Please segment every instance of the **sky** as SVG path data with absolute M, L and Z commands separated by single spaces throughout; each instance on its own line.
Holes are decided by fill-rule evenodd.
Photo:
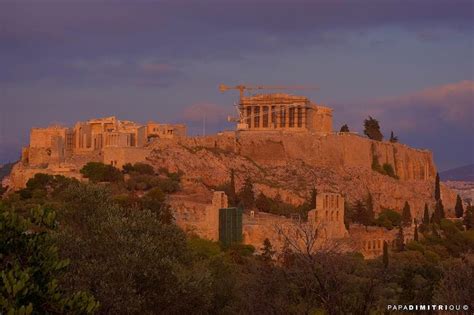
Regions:
M 0 163 L 18 160 L 22 146 L 27 145 L 30 127 L 45 127 L 51 124 L 73 125 L 76 121 L 113 115 L 125 120 L 187 123 L 190 134 L 202 134 L 204 116 L 206 134 L 235 127 L 225 119 L 236 112 L 233 105 L 238 99 L 238 92 L 220 93 L 217 85 L 295 85 L 318 86 L 319 90 L 287 91 L 308 96 L 313 102 L 334 108 L 334 129 L 346 123 L 352 131 L 362 132 L 363 120 L 370 115 L 378 119 L 386 139 L 392 130 L 402 143 L 432 150 L 438 169 L 444 170 L 474 162 L 474 6 L 474 1 L 442 0 L 422 0 L 400 1 L 384 0 L 266 1 L 262 0 L 178 1 L 56 1 L 2 0 L 0 4 Z

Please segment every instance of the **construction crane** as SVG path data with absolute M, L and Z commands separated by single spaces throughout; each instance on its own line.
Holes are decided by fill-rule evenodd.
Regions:
M 223 84 L 219 84 L 219 89 L 221 92 L 225 92 L 229 90 L 239 90 L 240 94 L 240 100 L 241 102 L 244 95 L 244 91 L 257 90 L 318 90 L 319 88 L 315 86 L 248 86 L 242 85 L 232 86 L 228 86 Z
M 246 85 L 228 86 L 220 83 L 219 88 L 220 92 L 225 92 L 229 90 L 238 90 L 240 95 L 239 104 L 233 104 L 236 109 L 237 113 L 239 117 L 238 118 L 229 116 L 227 120 L 230 122 L 236 122 L 243 127 L 244 121 L 243 113 L 239 107 L 242 103 L 245 91 L 256 90 L 318 90 L 319 88 L 315 86 L 244 86 Z

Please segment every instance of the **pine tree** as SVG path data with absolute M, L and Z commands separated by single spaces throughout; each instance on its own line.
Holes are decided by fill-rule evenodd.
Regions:
M 403 251 L 405 248 L 404 231 L 402 225 L 400 225 L 396 241 L 397 247 L 397 248 L 399 251 Z
M 437 201 L 441 199 L 440 184 L 440 180 L 439 173 L 436 174 L 435 185 L 435 200 Z
M 385 269 L 387 269 L 389 265 L 389 260 L 388 249 L 388 245 L 386 241 L 384 241 L 383 244 L 383 264 Z
M 340 131 L 341 132 L 350 132 L 349 128 L 347 124 L 343 124 L 345 125 L 341 126 Z
M 393 143 L 397 143 L 398 141 L 398 137 L 394 135 L 393 131 L 391 131 L 390 141 L 389 139 L 389 141 Z
M 456 203 L 455 208 L 455 214 L 457 218 L 462 218 L 464 214 L 463 204 L 461 199 L 459 195 L 457 195 Z
M 412 219 L 410 206 L 407 201 L 406 201 L 403 208 L 402 215 L 402 225 L 406 226 L 410 226 L 412 223 Z
M 383 135 L 380 130 L 379 122 L 375 119 L 369 115 L 368 119 L 365 119 L 364 124 L 364 134 L 368 136 L 369 138 L 373 140 L 382 141 L 383 139 Z
M 276 251 L 273 250 L 273 247 L 269 239 L 267 238 L 266 237 L 263 243 L 263 248 L 261 248 L 262 253 L 261 256 L 264 262 L 271 262 L 276 252 Z
M 423 225 L 429 225 L 430 221 L 430 219 L 428 206 L 425 202 L 424 214 L 423 219 Z
M 417 241 L 418 243 L 419 239 L 418 230 L 418 226 L 416 223 L 414 231 L 414 241 Z

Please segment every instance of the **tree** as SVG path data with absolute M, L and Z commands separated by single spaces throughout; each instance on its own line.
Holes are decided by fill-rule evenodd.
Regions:
M 42 207 L 37 207 L 31 211 L 31 217 L 25 218 L 19 215 L 10 209 L 0 209 L 0 313 L 11 314 L 67 314 L 88 314 L 96 311 L 99 305 L 91 295 L 85 292 L 75 292 L 71 295 L 66 294 L 63 284 L 58 285 L 59 278 L 65 271 L 69 264 L 69 260 L 64 260 L 59 257 L 58 249 L 49 233 L 57 228 L 56 215 L 52 210 Z
M 341 126 L 340 131 L 341 132 L 350 132 L 349 128 L 347 124 L 343 124 L 345 125 Z
M 228 198 L 229 204 L 235 206 L 237 203 L 237 197 L 235 183 L 235 172 L 233 168 L 230 171 L 230 181 L 229 185 Z
M 467 230 L 469 230 L 474 229 L 474 206 L 470 205 L 466 208 L 466 212 L 464 218 L 464 224 Z
M 239 198 L 240 205 L 247 209 L 252 209 L 255 205 L 255 198 L 253 188 L 253 184 L 251 179 L 248 175 L 245 180 L 243 185 L 240 191 L 239 192 L 238 198 Z
M 462 218 L 464 214 L 463 204 L 461 199 L 459 195 L 457 195 L 456 203 L 455 208 L 455 214 L 457 218 Z
M 390 140 L 388 140 L 392 143 L 397 143 L 399 141 L 397 136 L 394 135 L 393 131 L 391 131 Z
M 398 251 L 403 251 L 405 248 L 404 232 L 402 224 L 401 226 L 400 224 L 398 234 L 396 240 L 397 247 Z
M 269 239 L 267 238 L 266 237 L 263 243 L 263 248 L 261 248 L 261 254 L 262 260 L 268 263 L 269 262 L 273 261 L 273 258 L 276 252 L 277 251 L 273 250 L 273 247 Z
M 96 183 L 97 182 L 117 182 L 123 180 L 123 174 L 116 168 L 111 165 L 107 165 L 103 163 L 97 162 L 88 162 L 79 172 L 86 178 L 87 178 L 92 182 Z
M 435 196 L 435 200 L 438 201 L 441 199 L 440 182 L 440 180 L 439 173 L 436 174 L 435 185 L 435 193 L 434 191 Z
M 412 223 L 412 219 L 410 206 L 408 202 L 406 201 L 403 208 L 402 213 L 402 222 L 403 226 L 410 226 Z
M 358 200 L 354 205 L 352 208 L 353 215 L 352 216 L 352 222 L 360 223 L 361 224 L 367 226 L 372 225 L 374 221 L 374 215 L 371 197 L 370 193 L 365 204 L 363 201 Z
M 310 201 L 310 210 L 315 209 L 316 209 L 316 204 L 317 192 L 316 188 L 313 187 L 311 192 Z
M 418 226 L 419 225 L 415 224 L 414 235 L 414 241 L 417 241 L 418 243 L 419 239 L 418 230 Z
M 384 227 L 388 229 L 392 229 L 395 226 L 399 226 L 401 223 L 401 215 L 397 212 L 391 209 L 383 209 L 379 214 L 375 222 L 378 225 Z
M 428 206 L 425 202 L 424 212 L 423 221 L 422 220 L 423 225 L 429 225 L 430 221 L 430 219 Z
M 383 135 L 380 130 L 379 122 L 375 119 L 369 115 L 368 119 L 365 119 L 364 124 L 364 134 L 368 136 L 370 139 L 378 141 L 382 141 L 383 139 Z
M 385 269 L 387 269 L 389 265 L 389 258 L 388 249 L 388 245 L 386 241 L 384 241 L 383 244 L 383 264 Z

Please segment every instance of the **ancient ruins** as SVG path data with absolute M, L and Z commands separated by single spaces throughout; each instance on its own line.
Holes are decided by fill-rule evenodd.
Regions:
M 181 180 L 181 191 L 169 196 L 169 202 L 174 210 L 177 224 L 186 230 L 212 240 L 219 240 L 219 211 L 228 208 L 227 196 L 214 188 L 228 181 L 231 168 L 235 173 L 237 190 L 241 187 L 246 177 L 252 178 L 256 195 L 262 193 L 269 197 L 277 197 L 289 204 L 296 205 L 303 204 L 311 189 L 318 189 L 316 208 L 308 212 L 308 221 L 274 215 L 266 212 L 244 211 L 242 222 L 242 241 L 259 248 L 266 237 L 277 247 L 284 246 L 280 231 L 290 231 L 296 226 L 318 226 L 318 246 L 341 244 L 342 248 L 360 250 L 367 258 L 381 254 L 383 241 L 393 246 L 397 231 L 389 231 L 383 228 L 352 225 L 348 228 L 344 225 L 344 204 L 362 200 L 370 193 L 373 199 L 375 213 L 388 209 L 401 210 L 405 202 L 410 203 L 413 218 L 420 221 L 425 203 L 432 208 L 434 204 L 433 191 L 436 168 L 430 151 L 411 148 L 403 144 L 371 140 L 356 133 L 333 132 L 332 109 L 312 102 L 306 97 L 279 93 L 245 96 L 242 91 L 248 87 L 236 86 L 242 93 L 237 107 L 240 118 L 234 119 L 237 129 L 208 136 L 186 136 L 186 125 L 149 122 L 144 124 L 108 117 L 79 122 L 72 127 L 56 126 L 31 129 L 29 146 L 23 149 L 21 159 L 14 167 L 5 183 L 12 189 L 21 189 L 35 173 L 70 176 L 83 180 L 80 169 L 89 162 L 102 162 L 121 169 L 124 164 L 140 162 L 184 174 Z M 456 194 L 442 185 L 443 202 L 448 213 L 453 210 Z M 377 173 L 373 168 L 374 161 L 393 167 L 396 178 Z M 410 239 L 413 227 L 405 229 L 405 238 Z

